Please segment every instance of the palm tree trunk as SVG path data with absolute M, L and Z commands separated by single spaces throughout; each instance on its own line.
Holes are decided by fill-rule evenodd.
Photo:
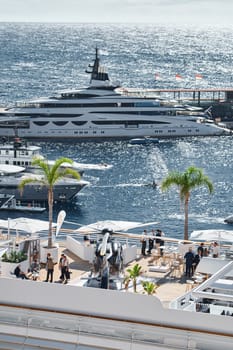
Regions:
M 49 188 L 48 193 L 48 198 L 49 214 L 49 224 L 48 241 L 48 248 L 51 249 L 53 245 L 52 238 L 52 229 L 53 213 L 53 189 L 51 188 Z
M 189 239 L 188 230 L 188 209 L 189 199 L 187 198 L 185 199 L 184 208 L 185 213 L 184 224 L 184 240 L 188 240 Z
M 137 291 L 137 281 L 135 277 L 133 281 L 133 285 L 134 293 L 138 292 Z

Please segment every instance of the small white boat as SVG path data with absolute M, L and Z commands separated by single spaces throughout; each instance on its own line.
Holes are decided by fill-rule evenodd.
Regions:
M 145 137 L 141 138 L 134 138 L 129 141 L 130 144 L 133 145 L 142 145 L 157 144 L 159 143 L 159 139 L 151 137 Z

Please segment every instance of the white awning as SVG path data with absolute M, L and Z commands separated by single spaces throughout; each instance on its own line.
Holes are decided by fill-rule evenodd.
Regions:
M 158 224 L 158 222 L 140 223 L 140 222 L 120 221 L 108 220 L 104 220 L 106 221 L 99 221 L 95 223 L 88 225 L 83 226 L 76 230 L 75 231 L 75 232 L 80 233 L 86 233 L 88 234 L 101 232 L 102 230 L 107 229 L 114 232 L 121 231 L 127 231 L 130 229 L 146 226 L 148 226 Z
M 217 241 L 233 242 L 233 231 L 227 230 L 222 230 L 214 229 L 212 230 L 201 230 L 193 231 L 190 236 L 190 239 L 195 240 Z
M 27 232 L 31 234 L 42 231 L 48 231 L 49 227 L 49 222 L 47 221 L 40 220 L 27 218 L 23 217 L 20 217 L 20 218 L 4 220 L 0 220 L 0 227 L 2 228 Z M 53 222 L 52 227 L 56 227 L 56 226 L 55 222 L 54 224 Z

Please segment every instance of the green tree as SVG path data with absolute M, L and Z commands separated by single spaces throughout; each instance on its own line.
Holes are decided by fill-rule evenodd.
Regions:
M 138 264 L 134 265 L 131 269 L 127 269 L 127 271 L 129 274 L 130 281 L 131 279 L 133 283 L 133 287 L 135 294 L 137 291 L 137 279 L 140 275 L 142 272 L 141 270 L 142 268 L 143 267 Z
M 152 295 L 156 293 L 156 290 L 159 286 L 156 284 L 150 281 L 142 281 L 142 285 L 145 293 L 149 294 L 147 295 Z
M 24 188 L 27 184 L 34 183 L 38 183 L 44 186 L 48 189 L 48 197 L 49 219 L 48 245 L 49 250 L 53 246 L 52 237 L 52 232 L 53 210 L 53 206 L 54 198 L 53 194 L 54 185 L 60 180 L 67 176 L 70 176 L 78 180 L 80 179 L 80 174 L 72 168 L 61 167 L 66 163 L 72 165 L 73 161 L 69 158 L 61 157 L 55 161 L 53 165 L 49 165 L 47 159 L 40 159 L 36 158 L 32 161 L 32 165 L 37 167 L 42 170 L 43 175 L 41 179 L 31 177 L 23 179 L 19 184 L 19 188 L 22 193 Z
M 209 193 L 213 193 L 213 185 L 211 181 L 207 176 L 203 174 L 203 170 L 194 166 L 190 166 L 190 167 L 186 169 L 184 173 L 181 173 L 176 171 L 169 173 L 167 177 L 162 181 L 161 188 L 163 192 L 174 185 L 178 186 L 179 190 L 180 198 L 181 202 L 184 203 L 184 212 L 185 216 L 184 223 L 184 240 L 188 240 L 189 237 L 188 232 L 188 212 L 191 190 L 201 186 L 205 186 L 209 191 Z

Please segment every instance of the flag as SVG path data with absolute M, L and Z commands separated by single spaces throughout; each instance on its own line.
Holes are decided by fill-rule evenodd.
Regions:
M 195 77 L 196 80 L 200 80 L 204 78 L 203 77 L 201 74 L 196 74 Z
M 183 79 L 183 77 L 181 75 L 177 74 L 176 73 L 175 77 L 177 81 L 179 81 Z
M 58 214 L 57 220 L 56 231 L 55 236 L 57 237 L 58 234 L 63 223 L 66 216 L 66 212 L 63 210 L 61 210 Z
M 157 73 L 155 73 L 155 80 L 161 80 L 161 78 L 159 74 Z

